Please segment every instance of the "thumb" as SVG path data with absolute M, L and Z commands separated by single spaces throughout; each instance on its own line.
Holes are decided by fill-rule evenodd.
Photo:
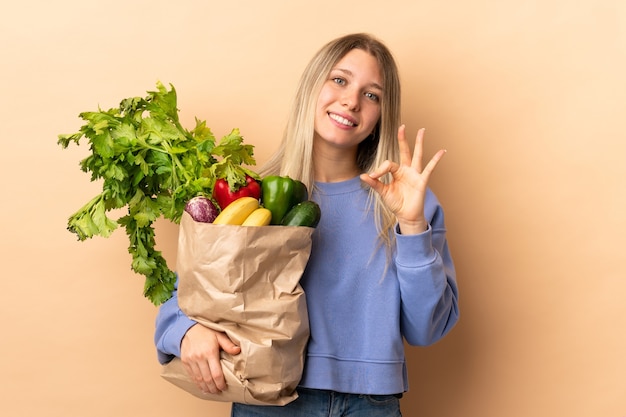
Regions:
M 241 348 L 230 340 L 230 339 L 227 335 L 222 333 L 218 335 L 218 341 L 221 348 L 227 353 L 231 355 L 236 355 L 240 353 L 241 352 Z

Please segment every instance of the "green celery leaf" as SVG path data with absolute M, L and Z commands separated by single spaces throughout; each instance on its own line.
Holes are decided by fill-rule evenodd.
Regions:
M 171 297 L 176 278 L 159 251 L 155 250 L 154 222 L 161 216 L 179 223 L 186 202 L 195 195 L 210 195 L 217 178 L 226 178 L 232 187 L 245 184 L 245 174 L 258 178 L 257 174 L 245 166 L 255 165 L 252 145 L 245 145 L 238 129 L 234 129 L 217 144 L 215 137 L 204 121 L 196 118 L 194 129 L 187 130 L 181 126 L 178 114 L 176 89 L 170 83 L 169 88 L 157 81 L 157 90 L 148 92 L 146 97 L 130 97 L 121 100 L 117 108 L 79 113 L 79 117 L 85 122 L 76 133 L 57 135 L 57 143 L 66 149 L 72 141 L 78 146 L 84 137 L 89 141 L 91 154 L 79 162 L 81 170 L 90 174 L 91 181 L 102 180 L 102 192 L 86 204 L 68 219 L 68 228 L 82 240 L 98 235 L 108 238 L 118 226 L 124 228 L 129 240 L 128 250 L 132 258 L 131 269 L 145 277 L 144 294 L 157 306 Z M 128 213 L 115 221 L 106 215 L 108 211 L 128 206 Z

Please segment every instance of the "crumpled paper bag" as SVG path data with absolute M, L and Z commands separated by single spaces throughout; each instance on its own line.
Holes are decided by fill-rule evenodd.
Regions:
M 297 398 L 296 386 L 300 381 L 304 364 L 304 354 L 309 335 L 308 317 L 305 296 L 299 282 L 309 258 L 313 228 L 290 226 L 249 227 L 228 225 L 218 225 L 196 222 L 185 212 L 180 222 L 177 262 L 179 307 L 192 319 L 215 330 L 225 332 L 241 349 L 241 353 L 234 356 L 222 352 L 221 361 L 228 388 L 220 394 L 206 394 L 198 389 L 178 358 L 163 366 L 161 377 L 201 399 L 262 405 L 284 405 Z

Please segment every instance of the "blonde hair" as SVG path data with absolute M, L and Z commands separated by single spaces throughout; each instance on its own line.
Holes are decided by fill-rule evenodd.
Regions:
M 316 104 L 320 91 L 332 68 L 349 52 L 354 49 L 360 49 L 369 53 L 378 61 L 382 75 L 383 91 L 381 102 L 381 116 L 373 133 L 359 145 L 357 153 L 357 163 L 362 172 L 368 172 L 386 160 L 398 161 L 399 153 L 397 139 L 397 130 L 400 123 L 400 108 L 401 96 L 398 69 L 390 50 L 380 41 L 371 35 L 363 33 L 356 33 L 343 36 L 329 42 L 315 54 L 303 72 L 291 106 L 282 140 L 277 151 L 259 171 L 262 176 L 276 174 L 298 179 L 310 190 L 314 188 L 313 153 L 314 121 Z M 369 202 L 373 206 L 380 239 L 389 248 L 393 244 L 391 231 L 396 221 L 394 216 L 382 203 L 377 193 L 369 189 Z M 390 177 L 384 177 L 383 181 L 388 182 Z

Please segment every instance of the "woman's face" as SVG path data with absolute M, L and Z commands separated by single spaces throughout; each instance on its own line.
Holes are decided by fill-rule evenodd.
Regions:
M 383 94 L 381 72 L 377 60 L 367 52 L 360 49 L 353 49 L 344 56 L 332 69 L 322 88 L 317 102 L 315 120 L 315 140 L 334 147 L 353 149 L 373 131 L 380 117 L 380 102 Z

